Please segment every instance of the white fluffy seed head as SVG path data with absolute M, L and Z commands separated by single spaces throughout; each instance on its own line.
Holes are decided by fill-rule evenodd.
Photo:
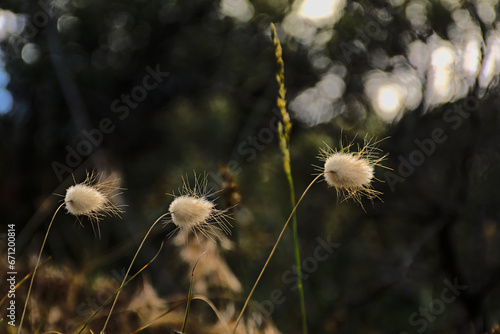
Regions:
M 179 229 L 178 238 L 185 244 L 187 244 L 191 234 L 198 238 L 198 233 L 211 240 L 220 239 L 219 230 L 231 235 L 229 219 L 232 218 L 224 211 L 218 210 L 214 202 L 209 199 L 213 195 L 207 188 L 207 175 L 198 175 L 194 173 L 194 184 L 191 188 L 187 176 L 184 180 L 183 188 L 179 190 L 180 196 L 171 195 L 175 197 L 169 207 L 170 218 L 165 224 L 172 223 L 178 227 L 171 232 L 172 234 Z
M 119 194 L 118 191 L 122 189 L 117 186 L 119 179 L 112 177 L 102 180 L 98 179 L 98 175 L 94 173 L 88 173 L 84 182 L 68 187 L 64 199 L 66 211 L 77 217 L 84 216 L 91 220 L 92 226 L 98 228 L 98 224 L 101 217 L 105 215 L 114 215 L 120 218 L 121 208 L 113 204 L 112 199 Z
M 76 216 L 83 215 L 90 215 L 98 212 L 104 210 L 107 202 L 106 196 L 95 188 L 85 184 L 79 184 L 71 186 L 67 189 L 65 197 L 65 205 L 68 212 Z
M 381 163 L 387 155 L 379 156 L 380 149 L 375 146 L 380 142 L 372 142 L 372 139 L 365 137 L 363 147 L 358 147 L 358 151 L 350 152 L 350 148 L 355 144 L 351 143 L 345 146 L 341 142 L 340 148 L 336 150 L 329 147 L 320 151 L 319 157 L 324 163 L 323 167 L 318 166 L 318 171 L 322 173 L 328 185 L 335 188 L 339 196 L 345 200 L 351 198 L 362 205 L 361 198 L 366 195 L 371 201 L 374 197 L 379 198 L 380 192 L 372 188 L 371 182 L 375 179 L 375 166 L 379 166 L 385 168 Z
M 214 204 L 210 201 L 202 197 L 198 197 L 187 195 L 183 195 L 175 198 L 172 202 L 169 207 L 172 217 L 172 222 L 177 226 L 182 229 L 186 228 L 191 229 L 198 225 L 206 223 L 211 218 L 214 208 Z
M 374 174 L 374 168 L 369 162 L 369 161 L 353 154 L 349 153 L 335 153 L 326 159 L 324 166 L 324 171 L 325 173 L 324 178 L 329 186 L 339 189 L 353 189 L 362 188 L 368 186 L 373 178 Z

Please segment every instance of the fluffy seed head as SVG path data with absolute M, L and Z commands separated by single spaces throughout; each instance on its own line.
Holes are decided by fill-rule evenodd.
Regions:
M 213 240 L 213 237 L 219 238 L 216 230 L 221 229 L 228 234 L 231 234 L 230 227 L 229 218 L 225 212 L 216 209 L 215 204 L 208 199 L 210 195 L 206 188 L 207 184 L 206 176 L 202 177 L 195 175 L 195 183 L 193 188 L 191 188 L 186 178 L 179 196 L 175 197 L 169 207 L 171 219 L 165 223 L 173 222 L 180 231 L 180 236 L 186 243 L 189 237 L 189 232 L 195 233 L 199 232 L 208 238 Z
M 123 211 L 112 203 L 112 199 L 118 194 L 117 191 L 121 189 L 115 185 L 119 181 L 114 178 L 108 178 L 102 181 L 97 179 L 97 175 L 93 173 L 91 174 L 87 173 L 87 176 L 84 182 L 70 186 L 66 191 L 64 198 L 65 207 L 68 213 L 72 214 L 78 218 L 84 216 L 90 219 L 93 227 L 99 229 L 98 223 L 100 218 L 105 215 L 113 215 L 118 216 Z M 97 226 L 93 226 L 95 222 Z
M 78 184 L 72 186 L 67 189 L 65 198 L 66 208 L 68 212 L 76 216 L 83 215 L 87 215 L 96 212 L 100 211 L 105 207 L 106 199 L 104 195 L 96 189 L 92 187 L 85 184 Z
M 324 166 L 319 168 L 319 172 L 324 173 L 324 178 L 327 184 L 337 190 L 338 195 L 346 199 L 352 198 L 356 201 L 361 204 L 361 197 L 366 196 L 371 199 L 378 196 L 382 193 L 373 189 L 371 183 L 375 178 L 374 174 L 375 166 L 385 167 L 379 163 L 387 156 L 378 157 L 379 149 L 374 146 L 379 142 L 372 143 L 370 139 L 365 138 L 363 148 L 358 148 L 358 152 L 349 152 L 353 145 L 352 143 L 346 146 L 342 146 L 338 151 L 331 148 L 323 149 L 320 154 L 320 159 L 324 161 Z
M 181 228 L 185 227 L 190 229 L 198 224 L 203 224 L 210 218 L 212 211 L 215 205 L 203 197 L 199 198 L 187 195 L 176 197 L 169 207 L 172 217 L 172 222 L 177 226 Z
M 325 180 L 329 186 L 343 189 L 364 187 L 370 184 L 374 174 L 374 169 L 368 160 L 363 159 L 350 153 L 337 153 L 331 155 L 325 162 L 324 166 L 325 174 Z

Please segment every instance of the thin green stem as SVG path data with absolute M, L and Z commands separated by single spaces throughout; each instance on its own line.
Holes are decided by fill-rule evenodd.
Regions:
M 194 265 L 192 271 L 191 275 L 190 286 L 188 294 L 186 309 L 182 328 L 181 333 L 185 333 L 185 328 L 186 330 L 188 316 L 189 314 L 192 297 L 193 288 L 194 276 L 194 272 L 198 262 L 200 259 L 205 253 L 205 251 L 198 259 Z
M 63 202 L 56 210 L 50 222 L 46 233 L 39 253 L 36 265 L 32 275 L 28 291 L 21 318 L 18 330 L 18 334 L 20 334 L 22 329 L 22 326 L 30 295 L 32 287 L 35 277 L 40 261 L 41 257 L 47 238 L 55 217 L 59 210 L 64 206 L 65 202 Z
M 292 222 L 294 243 L 295 259 L 296 263 L 299 295 L 300 299 L 300 303 L 302 318 L 302 326 L 303 334 L 308 334 L 307 317 L 305 303 L 301 266 L 301 262 L 298 231 L 297 220 L 296 214 L 293 214 L 292 218 Z M 293 179 L 290 171 L 287 175 L 288 183 L 289 183 L 291 203 L 292 207 L 295 207 L 295 195 Z M 291 171 L 290 167 L 288 170 Z
M 304 191 L 299 199 L 295 205 L 289 217 L 283 227 L 264 265 L 246 300 L 242 309 L 236 321 L 235 326 L 233 330 L 233 334 L 235 333 L 240 321 L 247 306 L 258 284 L 274 253 L 283 235 L 286 228 L 291 220 L 297 209 L 297 208 L 303 199 L 306 194 L 312 186 L 320 177 L 324 175 L 324 173 L 321 173 L 313 179 L 313 180 Z
M 185 315 L 181 332 L 182 333 L 184 334 L 186 329 L 188 316 L 189 314 L 190 309 L 192 292 L 193 286 L 193 280 L 191 280 L 190 285 L 187 302 L 186 307 Z
M 149 229 L 142 241 L 132 260 L 126 273 L 123 279 L 119 289 L 116 295 L 113 303 L 107 318 L 103 327 L 100 334 L 104 334 L 108 323 L 116 303 L 122 288 L 126 281 L 128 275 L 138 255 L 138 254 L 147 238 L 156 224 L 164 217 L 169 214 L 171 213 L 169 212 L 160 216 L 152 225 Z
M 290 154 L 289 146 L 292 124 L 286 108 L 287 101 L 286 100 L 285 75 L 284 63 L 282 55 L 282 48 L 274 24 L 271 22 L 271 29 L 273 40 L 275 47 L 275 54 L 278 68 L 278 72 L 276 78 L 279 86 L 277 104 L 283 119 L 278 128 L 280 140 L 280 149 L 283 155 L 283 167 L 289 184 L 291 207 L 295 207 L 295 193 L 293 179 L 291 171 Z M 307 334 L 307 321 L 301 269 L 301 264 L 299 242 L 297 222 L 296 215 L 293 215 L 293 227 L 294 249 L 295 259 L 297 270 L 298 286 L 302 319 L 303 334 Z

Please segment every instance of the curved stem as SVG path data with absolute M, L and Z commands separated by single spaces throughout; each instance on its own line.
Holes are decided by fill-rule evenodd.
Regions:
M 208 298 L 202 295 L 195 295 L 191 297 L 191 300 L 201 300 L 208 304 L 217 316 L 219 321 L 223 326 L 226 333 L 231 333 L 227 323 L 220 311 L 217 308 Z M 186 302 L 188 298 L 187 298 L 177 302 L 166 311 L 161 314 L 154 319 L 149 321 L 145 325 L 131 333 L 132 334 L 136 334 L 150 326 L 152 323 L 158 320 L 168 314 L 172 311 Z
M 18 331 L 18 334 L 20 334 L 22 329 L 22 326 L 30 295 L 35 276 L 38 268 L 43 250 L 50 230 L 56 215 L 60 209 L 64 206 L 65 202 L 63 202 L 56 210 L 50 222 L 46 233 L 43 241 L 33 273 L 31 279 L 28 291 L 21 318 Z
M 206 254 L 206 252 L 204 252 L 197 260 L 193 267 L 191 274 L 190 286 L 188 294 L 186 309 L 183 324 L 181 331 L 184 334 L 186 329 L 188 316 L 189 314 L 192 297 L 193 290 L 194 276 L 194 272 L 197 265 L 202 256 Z
M 120 286 L 118 292 L 115 297 L 114 301 L 111 308 L 105 323 L 100 333 L 103 334 L 106 328 L 114 308 L 122 288 L 126 281 L 128 275 L 137 257 L 139 252 L 143 246 L 144 243 L 147 238 L 156 224 L 164 217 L 169 214 L 171 212 L 167 212 L 159 217 L 152 225 L 149 229 L 142 241 L 132 260 Z
M 189 312 L 192 298 L 193 284 L 194 279 L 193 276 L 191 278 L 187 301 L 184 319 L 181 331 L 182 334 L 185 334 Z
M 233 334 L 235 333 L 239 323 L 253 293 L 270 261 L 288 225 L 297 208 L 306 194 L 312 186 L 320 177 L 324 175 L 324 173 L 322 173 L 317 176 L 313 180 L 304 191 L 294 207 L 292 211 L 280 233 L 277 240 L 274 245 L 255 283 L 249 294 L 239 315 L 236 321 L 235 326 L 233 330 Z

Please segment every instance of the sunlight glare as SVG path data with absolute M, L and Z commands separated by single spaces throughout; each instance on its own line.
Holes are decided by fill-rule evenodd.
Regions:
M 376 103 L 376 109 L 378 113 L 381 118 L 387 121 L 394 119 L 400 111 L 402 106 L 401 95 L 399 91 L 393 87 L 394 86 L 389 84 L 379 88 L 379 89 L 375 103 Z
M 480 88 L 484 90 L 488 87 L 493 80 L 494 77 L 500 75 L 500 32 L 497 30 L 493 30 L 495 31 L 490 32 L 487 38 L 486 43 L 486 50 L 484 58 L 481 67 L 478 78 L 478 83 Z
M 339 5 L 341 1 L 335 0 L 304 0 L 300 5 L 298 9 L 298 14 L 304 18 L 312 20 L 318 20 L 327 19 L 333 16 Z
M 465 43 L 463 53 L 462 69 L 470 87 L 472 86 L 479 72 L 481 64 L 482 57 L 482 53 L 481 49 L 482 47 L 480 38 L 475 36 L 469 36 Z
M 389 85 L 380 88 L 377 101 L 381 109 L 391 113 L 398 110 L 400 106 L 400 95 L 394 88 Z
M 418 75 L 416 70 L 409 67 L 403 56 L 398 59 L 394 58 L 391 61 L 396 65 L 391 73 L 378 70 L 371 71 L 365 78 L 365 93 L 369 100 L 374 111 L 383 121 L 388 122 L 398 121 L 407 110 L 414 110 L 420 105 L 422 98 L 422 82 Z
M 254 8 L 252 4 L 247 0 L 222 0 L 220 4 L 220 11 L 223 15 L 231 17 L 243 22 L 248 22 L 254 15 Z
M 449 66 L 453 65 L 454 61 L 454 56 L 452 52 L 449 47 L 445 46 L 441 46 L 432 52 L 431 60 L 431 64 L 437 69 L 444 69 L 448 67 Z
M 427 72 L 428 79 L 426 91 L 426 104 L 428 108 L 432 108 L 437 105 L 448 102 L 455 98 L 460 93 L 462 89 L 460 80 L 458 78 L 455 67 L 456 52 L 454 47 L 449 41 L 445 41 L 436 36 L 431 36 L 429 43 L 432 45 L 431 50 L 433 50 L 430 55 L 430 65 L 428 73 Z

